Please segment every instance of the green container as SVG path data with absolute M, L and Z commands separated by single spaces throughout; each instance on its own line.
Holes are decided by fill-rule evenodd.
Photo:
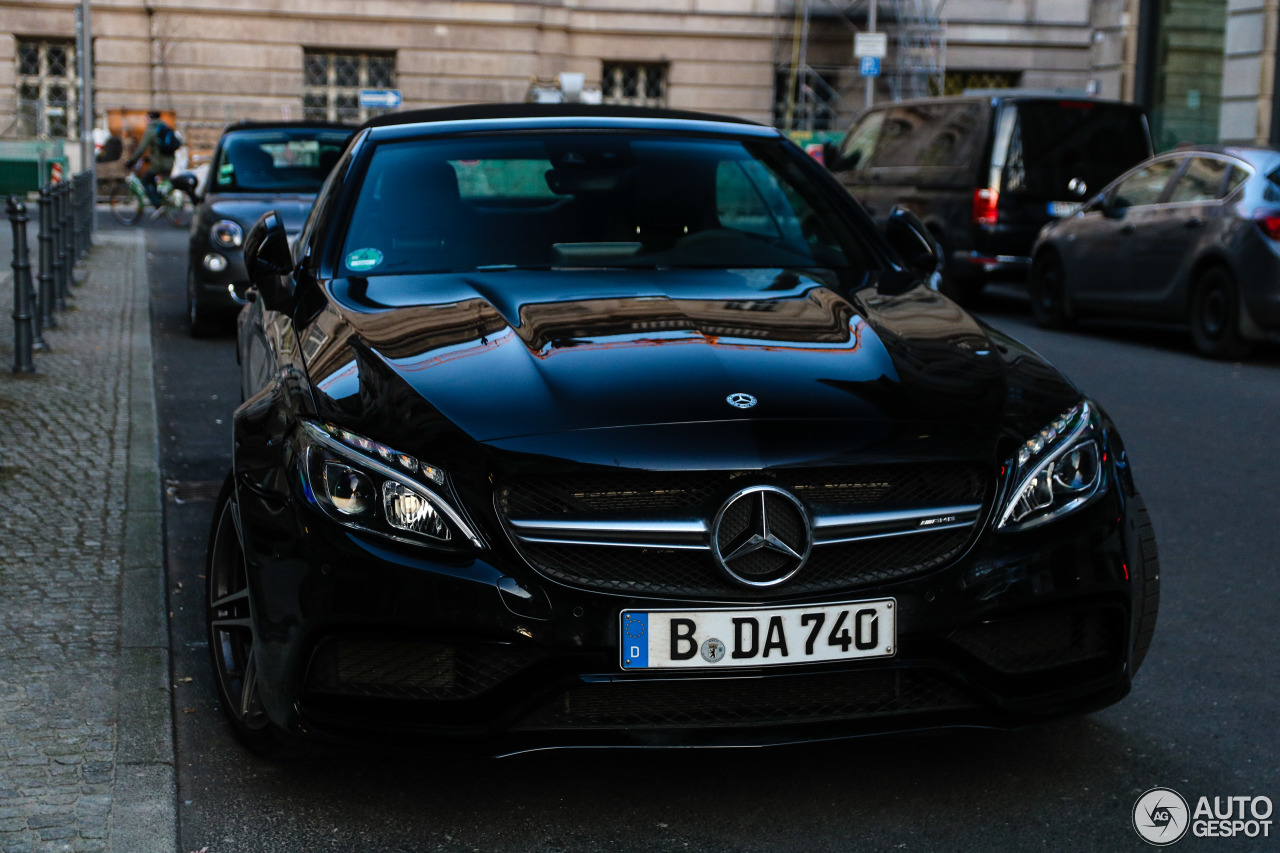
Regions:
M 71 179 L 69 165 L 62 140 L 0 140 L 0 199 L 9 195 L 23 195 L 38 191 L 40 187 L 50 181 L 54 163 L 60 163 L 63 181 Z

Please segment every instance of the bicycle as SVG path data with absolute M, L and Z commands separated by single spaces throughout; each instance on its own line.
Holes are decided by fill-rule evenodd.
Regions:
M 110 198 L 110 207 L 113 217 L 123 225 L 133 225 L 140 222 L 146 209 L 151 203 L 141 179 L 136 173 L 130 172 L 114 189 Z M 188 195 L 173 186 L 168 177 L 161 176 L 156 179 L 163 204 L 152 212 L 152 217 L 159 217 L 162 213 L 174 227 L 183 227 L 190 224 L 193 206 Z

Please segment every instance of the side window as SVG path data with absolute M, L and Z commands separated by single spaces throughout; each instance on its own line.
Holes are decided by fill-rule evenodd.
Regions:
M 1234 193 L 1249 177 L 1249 171 L 1239 166 L 1232 166 L 1230 174 L 1226 182 L 1222 196 L 1224 198 L 1228 197 Z
M 1230 164 L 1225 160 L 1209 157 L 1193 156 L 1187 166 L 1174 185 L 1169 202 L 1210 202 L 1219 198 L 1219 191 L 1223 184 L 1223 177 Z
M 329 172 L 328 176 L 320 189 L 303 225 L 302 231 L 292 247 L 295 265 L 300 264 L 309 254 L 313 238 L 318 228 L 322 229 L 321 220 L 327 217 L 335 202 L 335 193 L 331 192 L 333 185 L 343 180 L 352 160 L 352 154 L 359 146 L 352 145 Z
M 871 113 L 864 117 L 861 122 L 847 134 L 841 145 L 840 158 L 837 164 L 838 171 L 848 171 L 866 168 L 869 164 L 886 115 L 884 111 L 880 110 Z
M 953 168 L 965 166 L 973 162 L 977 142 L 981 134 L 977 132 L 983 115 L 981 107 L 974 103 L 929 103 L 891 108 L 887 113 L 871 165 L 886 167 L 934 167 Z
M 1123 180 L 1112 192 L 1110 202 L 1113 207 L 1122 208 L 1154 204 L 1159 201 L 1165 187 L 1181 162 L 1181 158 L 1172 158 L 1151 162 Z

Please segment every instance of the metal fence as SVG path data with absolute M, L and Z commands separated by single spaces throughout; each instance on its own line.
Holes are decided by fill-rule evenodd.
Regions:
M 76 174 L 69 180 L 44 185 L 39 188 L 37 254 L 38 273 L 33 279 L 28 242 L 27 224 L 30 219 L 27 202 L 16 196 L 8 197 L 7 212 L 13 233 L 13 273 L 14 373 L 35 373 L 33 351 L 50 349 L 43 335 L 46 330 L 58 328 L 57 314 L 66 310 L 76 262 L 91 250 L 95 196 L 92 173 L 87 170 Z

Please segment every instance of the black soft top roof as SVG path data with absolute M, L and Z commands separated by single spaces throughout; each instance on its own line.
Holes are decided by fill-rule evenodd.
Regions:
M 243 130 L 261 129 L 265 130 L 280 129 L 322 129 L 345 130 L 353 133 L 357 129 L 356 125 L 347 123 L 318 120 L 300 120 L 294 121 L 280 120 L 274 121 L 240 120 L 225 127 L 222 133 Z
M 479 104 L 395 112 L 369 119 L 361 128 L 368 128 L 443 121 L 470 121 L 495 119 L 552 118 L 562 117 L 567 118 L 589 117 L 669 119 L 754 125 L 759 126 L 757 122 L 737 117 L 681 110 L 659 109 L 633 106 L 615 105 L 513 103 L 509 104 Z

